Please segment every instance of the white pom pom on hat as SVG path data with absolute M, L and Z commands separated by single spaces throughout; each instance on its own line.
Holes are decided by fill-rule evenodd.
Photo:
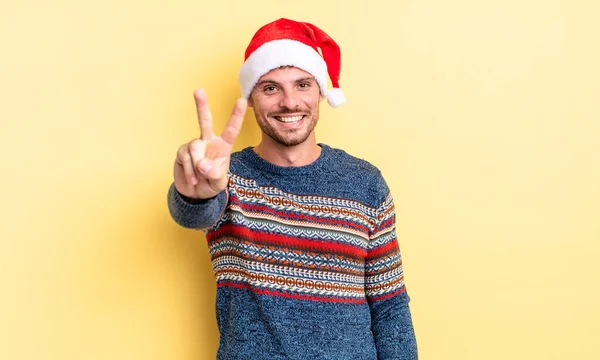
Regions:
M 322 30 L 311 24 L 282 18 L 263 26 L 256 32 L 246 50 L 244 63 L 241 67 L 239 73 L 239 79 L 243 97 L 248 99 L 255 85 L 262 76 L 272 70 L 284 66 L 293 66 L 312 74 L 319 86 L 321 93 L 326 97 L 329 104 L 334 108 L 344 104 L 346 100 L 342 91 L 339 87 L 339 81 L 341 61 L 340 50 L 336 42 Z M 331 81 L 332 89 L 327 90 L 328 76 Z
M 333 88 L 327 92 L 326 97 L 329 104 L 331 106 L 335 108 L 344 104 L 346 100 L 344 95 L 341 89 L 337 88 Z

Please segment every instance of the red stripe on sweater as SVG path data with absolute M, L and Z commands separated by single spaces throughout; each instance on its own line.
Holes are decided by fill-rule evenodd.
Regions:
M 220 227 L 215 231 L 207 234 L 207 239 L 209 243 L 214 239 L 221 238 L 225 236 L 229 236 L 235 238 L 247 239 L 260 244 L 282 246 L 291 248 L 302 249 L 317 252 L 334 252 L 349 255 L 358 258 L 365 258 L 368 252 L 362 248 L 346 244 L 342 244 L 311 239 L 302 239 L 290 236 L 256 231 L 234 224 L 229 223 Z
M 393 240 L 379 247 L 372 250 L 368 251 L 367 259 L 373 259 L 381 256 L 395 251 L 398 250 L 398 244 L 396 239 L 393 239 Z
M 395 218 L 393 217 L 389 219 L 375 228 L 374 233 L 377 233 L 391 226 L 395 225 Z

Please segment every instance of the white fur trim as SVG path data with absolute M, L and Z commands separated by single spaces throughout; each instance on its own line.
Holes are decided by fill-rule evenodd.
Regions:
M 282 66 L 293 66 L 303 70 L 313 75 L 319 85 L 322 94 L 326 94 L 328 76 L 326 63 L 319 53 L 309 46 L 298 41 L 286 39 L 274 40 L 266 43 L 261 46 L 252 53 L 241 67 L 239 73 L 239 79 L 243 97 L 248 99 L 254 87 L 262 76 L 272 70 Z
M 329 105 L 335 108 L 342 105 L 346 102 L 346 98 L 341 89 L 337 88 L 332 88 L 332 89 L 328 91 L 326 95 Z

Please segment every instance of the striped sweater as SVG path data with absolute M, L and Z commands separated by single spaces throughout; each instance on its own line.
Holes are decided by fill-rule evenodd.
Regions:
M 172 185 L 167 196 L 171 216 L 181 226 L 203 230 L 206 235 L 217 287 L 216 309 L 220 338 L 217 359 L 229 360 L 292 359 L 417 359 L 417 348 L 403 275 L 401 257 L 396 236 L 394 203 L 387 185 L 378 169 L 370 163 L 320 143 L 322 150 L 320 157 L 309 165 L 297 167 L 281 167 L 263 160 L 249 147 L 231 155 L 228 187 L 214 198 L 196 203 L 188 201 Z

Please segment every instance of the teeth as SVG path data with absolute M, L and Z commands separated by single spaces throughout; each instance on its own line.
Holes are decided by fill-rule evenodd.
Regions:
M 285 117 L 281 116 L 277 117 L 278 119 L 279 120 L 286 123 L 290 123 L 299 121 L 303 118 L 302 114 L 301 116 Z

